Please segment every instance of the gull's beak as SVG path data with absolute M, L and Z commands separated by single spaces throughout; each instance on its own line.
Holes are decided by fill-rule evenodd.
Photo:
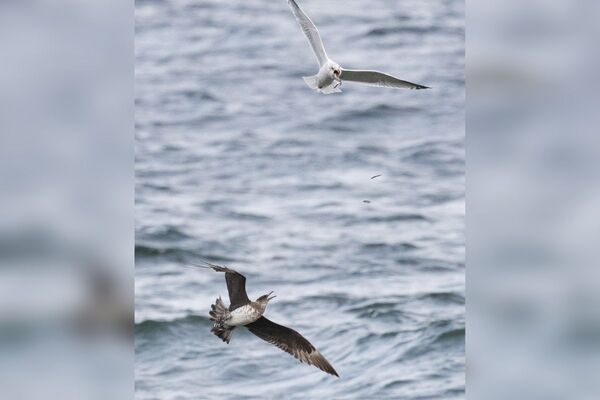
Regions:
M 271 296 L 271 295 L 273 292 L 273 291 L 271 292 L 267 295 L 272 297 L 268 297 L 267 300 L 269 301 L 277 296 L 273 295 L 275 296 Z

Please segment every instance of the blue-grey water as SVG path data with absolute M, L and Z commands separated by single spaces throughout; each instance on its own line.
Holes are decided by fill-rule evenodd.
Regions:
M 463 399 L 465 394 L 464 141 L 464 3 L 460 0 L 297 0 L 320 29 L 329 56 L 347 68 L 376 68 L 434 88 L 426 91 L 394 90 L 343 84 L 343 94 L 324 96 L 310 90 L 300 77 L 317 73 L 316 62 L 285 0 L 145 0 L 136 2 L 136 398 L 145 399 Z M 252 299 L 272 290 L 279 296 L 267 308 L 267 317 L 300 331 L 324 354 L 340 374 L 339 380 L 300 362 L 242 329 L 236 330 L 229 346 L 211 334 L 207 312 L 217 296 L 228 297 L 222 273 L 184 267 L 203 258 L 237 268 L 247 276 L 247 290 Z

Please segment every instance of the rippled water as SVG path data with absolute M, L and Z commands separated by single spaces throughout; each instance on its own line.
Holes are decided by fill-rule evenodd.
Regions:
M 300 77 L 316 73 L 316 63 L 284 0 L 208 1 L 150 0 L 136 1 L 136 397 L 140 399 L 394 399 L 464 399 L 464 93 L 464 6 L 462 1 L 442 0 L 298 1 L 319 27 L 330 56 L 347 68 L 377 68 L 434 88 L 427 91 L 391 90 L 344 84 L 342 94 L 326 96 L 310 91 Z M 304 364 L 239 328 L 228 346 L 211 334 L 207 313 L 216 297 L 228 295 L 222 274 L 183 267 L 202 258 L 229 265 L 245 273 L 252 299 L 273 289 L 278 296 L 267 308 L 268 318 L 297 329 L 321 350 L 342 377 L 337 379 Z

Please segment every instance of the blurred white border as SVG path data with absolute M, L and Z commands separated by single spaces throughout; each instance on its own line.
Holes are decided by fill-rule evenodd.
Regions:
M 468 2 L 467 21 L 467 304 L 467 384 L 469 397 L 475 399 L 600 399 L 600 384 L 596 377 L 600 367 L 600 273 L 599 267 L 600 221 L 599 159 L 600 146 L 597 79 L 600 56 L 597 43 L 600 3 L 589 1 L 490 1 Z
M 0 3 L 0 47 L 3 51 L 0 66 L 0 181 L 3 189 L 0 205 L 0 384 L 3 398 L 41 399 L 128 398 L 133 397 L 133 178 L 133 2 L 111 1 L 7 1 Z

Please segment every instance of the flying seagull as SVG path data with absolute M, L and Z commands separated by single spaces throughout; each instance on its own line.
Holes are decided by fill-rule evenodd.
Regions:
M 220 296 L 211 307 L 210 320 L 215 321 L 211 332 L 229 344 L 234 329 L 239 326 L 244 326 L 261 339 L 274 345 L 293 356 L 301 362 L 313 365 L 327 373 L 339 377 L 338 373 L 318 350 L 306 339 L 293 329 L 274 323 L 263 316 L 269 301 L 273 299 L 272 292 L 259 297 L 256 301 L 251 301 L 248 297 L 245 286 L 246 278 L 238 272 L 226 267 L 204 262 L 207 266 L 197 265 L 193 266 L 212 269 L 218 272 L 224 272 L 231 305 L 227 308 Z
M 373 86 L 395 88 L 424 89 L 428 89 L 429 87 L 409 82 L 381 72 L 370 70 L 353 70 L 341 68 L 339 64 L 329 58 L 326 53 L 319 32 L 314 24 L 298 5 L 295 0 L 287 0 L 296 19 L 307 38 L 316 57 L 319 64 L 319 71 L 316 75 L 308 77 L 302 77 L 309 87 L 325 94 L 341 92 L 340 87 L 343 81 L 355 82 Z

